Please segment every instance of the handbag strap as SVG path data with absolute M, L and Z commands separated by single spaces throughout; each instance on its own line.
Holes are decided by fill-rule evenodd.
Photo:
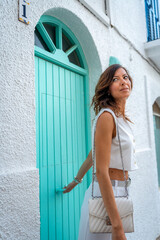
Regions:
M 92 156 L 93 165 L 92 172 L 92 199 L 97 198 L 102 198 L 102 196 L 95 196 L 93 195 L 94 189 L 94 180 L 96 173 L 94 173 L 94 169 L 95 153 L 95 133 L 96 123 L 95 121 L 93 136 L 93 141 Z M 116 121 L 117 123 L 117 127 L 118 137 L 120 149 L 121 158 L 123 171 L 125 182 L 125 187 L 126 195 L 124 196 L 114 196 L 117 197 L 127 197 L 128 199 L 129 193 L 128 195 L 127 182 L 126 177 L 124 169 L 124 165 L 122 153 L 121 143 L 119 133 L 118 121 Z M 97 119 L 94 120 L 97 121 Z

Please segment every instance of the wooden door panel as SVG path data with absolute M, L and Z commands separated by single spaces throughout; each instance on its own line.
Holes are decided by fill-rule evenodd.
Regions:
M 41 226 L 41 239 L 58 240 L 64 239 L 67 240 L 72 240 L 77 239 L 78 235 L 79 227 L 80 211 L 85 191 L 87 187 L 87 180 L 86 177 L 82 184 L 78 185 L 74 190 L 67 194 L 60 192 L 56 193 L 56 189 L 64 188 L 62 187 L 72 181 L 82 163 L 86 157 L 85 120 L 84 89 L 84 80 L 82 76 L 76 73 L 72 72 L 54 64 L 49 63 L 42 59 L 35 57 L 36 71 L 38 75 L 37 92 L 39 113 L 38 118 L 39 140 L 38 139 L 39 159 L 40 185 L 40 204 Z

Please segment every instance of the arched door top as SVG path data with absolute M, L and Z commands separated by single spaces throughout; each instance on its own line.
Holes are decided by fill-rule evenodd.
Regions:
M 63 23 L 59 20 L 51 16 L 45 15 L 43 15 L 40 19 L 36 26 L 35 31 L 35 54 L 36 56 L 46 58 L 46 60 L 50 61 L 65 67 L 69 69 L 79 73 L 83 75 L 85 75 L 88 73 L 88 69 L 84 54 L 79 42 L 71 30 Z

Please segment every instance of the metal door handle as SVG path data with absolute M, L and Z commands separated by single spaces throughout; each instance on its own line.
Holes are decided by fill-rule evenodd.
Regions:
M 57 194 L 58 192 L 62 192 L 66 189 L 57 188 L 56 190 Z

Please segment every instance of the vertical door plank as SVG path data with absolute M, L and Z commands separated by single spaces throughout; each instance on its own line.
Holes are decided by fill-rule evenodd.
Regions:
M 76 151 L 77 147 L 76 138 L 76 123 L 75 114 L 76 110 L 75 101 L 75 73 L 71 72 L 71 95 L 72 101 L 71 112 L 72 122 L 71 120 L 72 126 L 72 156 L 73 158 L 72 163 L 73 169 L 72 167 L 73 172 L 72 175 L 74 178 L 76 170 L 75 169 L 76 166 L 75 165 L 77 158 Z M 74 239 L 77 239 L 77 233 L 78 229 L 77 222 L 76 200 L 78 199 L 77 191 L 77 187 L 75 187 L 73 191 L 73 196 L 74 206 L 73 204 L 74 212 L 74 222 L 75 226 L 74 231 Z
M 40 89 L 40 107 L 41 105 L 40 112 L 40 152 L 41 150 L 40 156 L 40 160 L 41 164 L 40 169 L 41 178 L 40 185 L 42 191 L 41 192 L 41 203 L 44 203 L 42 204 L 41 205 L 41 226 L 43 226 L 43 231 L 41 231 L 41 234 L 43 238 L 44 236 L 48 238 L 48 193 L 47 182 L 48 178 L 47 165 L 47 149 L 46 122 L 46 94 L 45 96 L 46 88 L 46 76 L 45 61 L 41 59 L 39 59 L 39 81 L 41 86 Z
M 60 116 L 61 122 L 60 132 L 61 136 L 61 169 L 62 187 L 64 186 L 67 180 L 67 155 L 66 150 L 67 152 L 66 126 L 66 106 L 65 85 L 65 70 L 62 68 L 60 68 L 60 76 L 59 80 L 60 88 L 60 112 L 61 118 Z M 63 216 L 62 214 L 63 220 L 63 239 L 68 239 L 68 209 L 67 207 L 68 203 L 68 199 L 66 195 L 63 195 Z
M 63 212 L 61 211 L 63 211 L 62 200 L 62 194 L 61 192 L 56 194 L 56 240 L 62 240 L 63 238 L 63 227 L 62 216 Z M 57 164 L 55 170 L 56 185 L 56 189 L 59 188 L 61 188 L 62 183 L 61 174 L 61 165 L 59 164 Z
M 49 220 L 49 239 L 55 239 L 55 212 L 55 186 L 54 167 L 54 131 L 53 127 L 54 125 L 53 106 L 53 96 L 49 94 L 48 96 L 47 94 L 47 127 L 48 133 L 47 131 L 48 139 L 48 167 L 47 165 L 48 171 L 48 196 L 49 214 L 48 218 Z M 52 71 L 52 67 L 51 65 L 51 70 L 49 67 L 50 73 L 51 75 Z M 52 90 L 52 86 L 50 86 L 51 88 Z
M 40 142 L 39 136 L 40 128 L 39 123 L 39 119 L 40 103 L 39 105 L 40 100 L 39 97 L 40 93 L 39 86 L 40 88 L 39 79 L 39 58 L 35 56 L 35 90 L 36 88 L 35 92 L 36 110 L 36 117 L 35 115 L 36 119 L 35 118 L 36 126 L 36 159 L 37 159 L 36 163 L 36 167 L 39 168 L 39 150 L 40 152 L 39 145 L 39 140 Z
M 73 156 L 74 176 L 76 176 L 78 169 L 78 143 L 77 134 L 78 130 L 77 119 L 77 108 L 78 106 L 76 100 L 77 102 L 77 97 L 76 97 L 78 93 L 78 90 L 76 82 L 76 74 L 74 73 L 72 73 L 73 78 L 72 79 L 72 96 L 73 100 L 72 109 L 72 113 L 73 127 L 72 125 L 73 131 Z M 74 189 L 75 195 L 75 202 L 74 206 L 75 214 L 75 239 L 79 238 L 78 237 L 79 225 L 79 218 L 80 214 L 79 209 L 79 186 L 78 186 Z
M 72 107 L 71 88 L 71 75 L 70 71 L 66 70 L 65 69 L 66 75 L 65 73 L 66 91 L 66 120 L 67 126 L 66 124 L 67 134 L 67 159 L 68 175 L 67 179 L 69 184 L 73 179 L 73 157 L 72 148 L 73 144 L 72 127 Z M 69 227 L 69 239 L 71 240 L 75 238 L 75 232 L 74 207 L 74 193 L 73 195 L 74 190 L 73 190 L 69 193 L 68 194 L 68 205 L 69 217 L 68 221 Z

